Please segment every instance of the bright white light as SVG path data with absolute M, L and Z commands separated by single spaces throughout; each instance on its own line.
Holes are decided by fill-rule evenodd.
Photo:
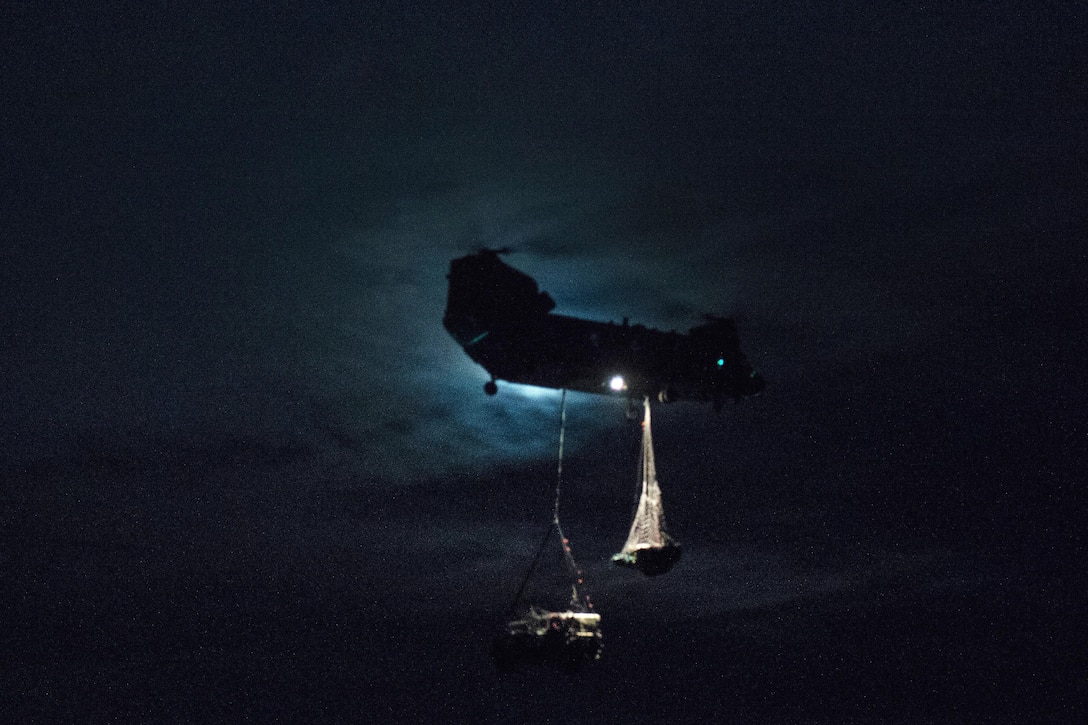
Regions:
M 618 392 L 626 389 L 626 385 L 624 380 L 621 376 L 617 375 L 612 377 L 609 383 L 609 387 L 614 391 Z

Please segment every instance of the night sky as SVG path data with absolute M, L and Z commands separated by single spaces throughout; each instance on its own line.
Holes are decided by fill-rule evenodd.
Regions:
M 78 3 L 56 12 L 13 2 L 0 11 L 0 670 L 0 712 L 14 721 L 703 722 L 1088 722 L 1084 529 L 1088 452 L 1088 190 L 1086 12 L 1065 2 L 746 2 L 240 3 Z M 673 572 L 653 580 L 609 564 L 630 527 L 640 433 L 618 399 L 569 393 L 562 518 L 603 625 L 603 659 L 578 674 L 533 667 L 500 677 L 487 654 L 553 511 L 560 392 L 503 384 L 494 399 L 481 391 L 487 377 L 441 328 L 449 261 L 484 246 L 513 248 L 506 261 L 536 278 L 564 314 L 686 331 L 710 312 L 737 318 L 744 352 L 769 383 L 764 394 L 715 414 L 709 405 L 654 406 L 654 442 L 670 530 L 686 547 Z M 561 608 L 570 596 L 557 544 L 526 591 L 532 603 Z

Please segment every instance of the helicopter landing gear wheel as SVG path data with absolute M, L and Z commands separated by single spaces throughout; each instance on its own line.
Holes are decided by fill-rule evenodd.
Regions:
M 494 396 L 498 392 L 498 388 L 496 382 L 492 380 L 484 383 L 484 392 L 489 396 Z

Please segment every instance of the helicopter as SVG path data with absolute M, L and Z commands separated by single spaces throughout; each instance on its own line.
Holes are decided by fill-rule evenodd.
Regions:
M 765 379 L 751 367 L 741 350 L 736 324 L 732 319 L 714 316 L 685 334 L 657 330 L 638 324 L 593 321 L 554 313 L 556 303 L 531 277 L 500 260 L 510 249 L 486 249 L 451 261 L 447 302 L 442 325 L 472 360 L 490 373 L 483 392 L 495 396 L 500 381 L 628 398 L 629 408 L 646 396 L 664 403 L 679 401 L 709 402 L 719 411 L 727 398 L 737 400 L 763 392 Z

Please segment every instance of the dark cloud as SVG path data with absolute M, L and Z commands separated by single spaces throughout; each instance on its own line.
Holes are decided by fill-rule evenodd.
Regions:
M 324 5 L 310 8 L 24 12 L 16 42 L 3 44 L 5 174 L 0 290 L 3 307 L 3 617 L 11 660 L 2 671 L 5 711 L 26 717 L 377 719 L 475 721 L 782 720 L 1084 719 L 1075 633 L 1080 548 L 1076 494 L 1085 463 L 1084 225 L 1082 70 L 1073 62 L 1083 23 L 1067 8 L 868 8 L 747 3 L 680 8 L 598 2 L 581 9 Z M 513 248 L 507 261 L 536 278 L 565 314 L 685 330 L 710 313 L 738 316 L 744 349 L 770 382 L 764 397 L 715 413 L 698 406 L 655 407 L 657 459 L 670 525 L 687 548 L 674 572 L 650 581 L 608 564 L 630 525 L 638 431 L 623 421 L 623 402 L 570 393 L 562 518 L 605 624 L 605 658 L 578 677 L 540 670 L 498 679 L 485 655 L 552 513 L 560 393 L 508 385 L 486 398 L 485 375 L 441 328 L 448 261 L 483 246 Z M 534 601 L 560 606 L 568 595 L 557 546 L 526 590 Z

